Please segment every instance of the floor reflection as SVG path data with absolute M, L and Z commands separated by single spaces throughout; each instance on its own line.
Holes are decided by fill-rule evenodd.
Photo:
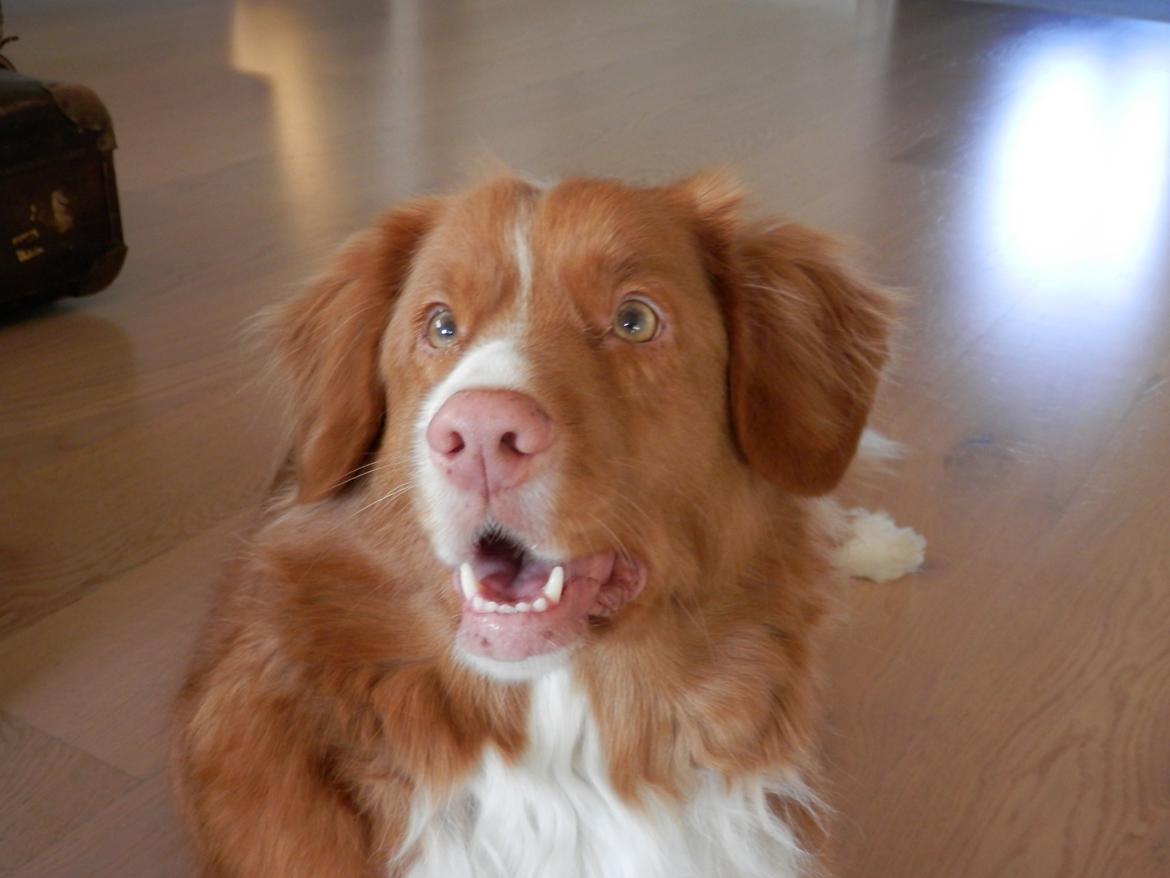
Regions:
M 981 212 L 989 246 L 1008 282 L 1025 281 L 1068 300 L 1072 291 L 1115 299 L 1134 294 L 1162 254 L 1167 242 L 1165 207 L 1170 180 L 1170 54 L 1118 50 L 1110 41 L 1079 39 L 1076 32 L 1047 31 L 1023 51 L 1007 84 L 1009 93 L 998 122 L 992 129 L 980 198 L 987 199 Z
M 448 171 L 447 138 L 438 137 L 427 122 L 445 106 L 435 68 L 444 66 L 432 51 L 441 20 L 444 39 L 458 39 L 461 15 L 459 4 L 431 4 L 421 0 L 385 3 L 380 0 L 355 0 L 346 7 L 351 17 L 339 17 L 323 6 L 282 0 L 236 0 L 231 10 L 230 63 L 237 70 L 261 78 L 271 90 L 276 163 L 285 184 L 284 196 L 300 245 L 317 246 L 323 238 L 330 240 L 403 194 L 433 184 L 436 166 Z
M 320 205 L 329 198 L 325 138 L 328 128 L 321 106 L 323 96 L 317 92 L 322 73 L 314 65 L 312 30 L 295 5 L 272 0 L 238 0 L 233 9 L 230 35 L 230 62 L 233 68 L 265 79 L 271 90 L 278 159 L 295 219 L 311 205 Z
M 990 79 L 987 122 L 975 138 L 961 229 L 968 239 L 959 251 L 967 302 L 960 306 L 964 315 L 977 315 L 984 328 L 970 353 L 983 364 L 963 403 L 1032 456 L 1055 459 L 1104 439 L 1100 431 L 1131 404 L 1144 380 L 1159 368 L 1170 310 L 1167 259 L 1170 240 L 1170 48 L 1154 26 L 1119 19 L 1055 24 L 1031 30 L 996 48 L 1000 61 Z

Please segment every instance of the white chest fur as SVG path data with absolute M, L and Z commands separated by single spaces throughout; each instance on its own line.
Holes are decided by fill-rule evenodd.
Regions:
M 518 764 L 508 765 L 494 750 L 487 753 L 476 775 L 454 800 L 416 809 L 410 834 L 420 854 L 408 878 L 742 878 L 792 878 L 801 874 L 802 857 L 790 828 L 775 816 L 766 802 L 769 793 L 798 798 L 802 791 L 798 778 L 756 780 L 730 788 L 715 776 L 706 779 L 682 807 L 656 801 L 635 809 L 623 802 L 611 787 L 599 736 L 584 696 L 573 683 L 568 669 L 550 672 L 533 684 L 529 747 Z

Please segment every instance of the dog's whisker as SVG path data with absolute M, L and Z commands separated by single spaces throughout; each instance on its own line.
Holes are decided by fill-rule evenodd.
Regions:
M 370 509 L 393 500 L 401 496 L 415 487 L 413 480 L 409 480 L 396 486 L 389 491 L 379 497 L 356 510 L 351 517 L 355 517 Z

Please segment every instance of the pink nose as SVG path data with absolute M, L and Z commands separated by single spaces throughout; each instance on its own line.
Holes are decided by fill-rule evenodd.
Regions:
M 456 393 L 447 400 L 431 419 L 426 431 L 426 437 L 434 463 L 454 486 L 463 490 L 491 493 L 519 486 L 537 471 L 553 441 L 554 431 L 551 419 L 534 399 L 516 392 L 492 390 L 470 390 Z

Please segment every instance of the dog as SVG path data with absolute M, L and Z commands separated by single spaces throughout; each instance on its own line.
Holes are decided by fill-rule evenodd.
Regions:
M 844 267 L 830 239 L 795 224 L 747 217 L 743 189 L 724 173 L 706 173 L 660 187 L 575 178 L 547 187 L 504 173 L 459 194 L 409 200 L 349 243 L 306 295 L 280 310 L 273 332 L 290 388 L 291 458 L 244 547 L 231 561 L 179 701 L 171 761 L 178 799 L 204 876 L 479 878 L 764 878 L 820 875 L 824 848 L 816 749 L 818 652 L 837 581 L 843 515 L 826 499 L 855 457 L 888 355 L 895 302 Z

